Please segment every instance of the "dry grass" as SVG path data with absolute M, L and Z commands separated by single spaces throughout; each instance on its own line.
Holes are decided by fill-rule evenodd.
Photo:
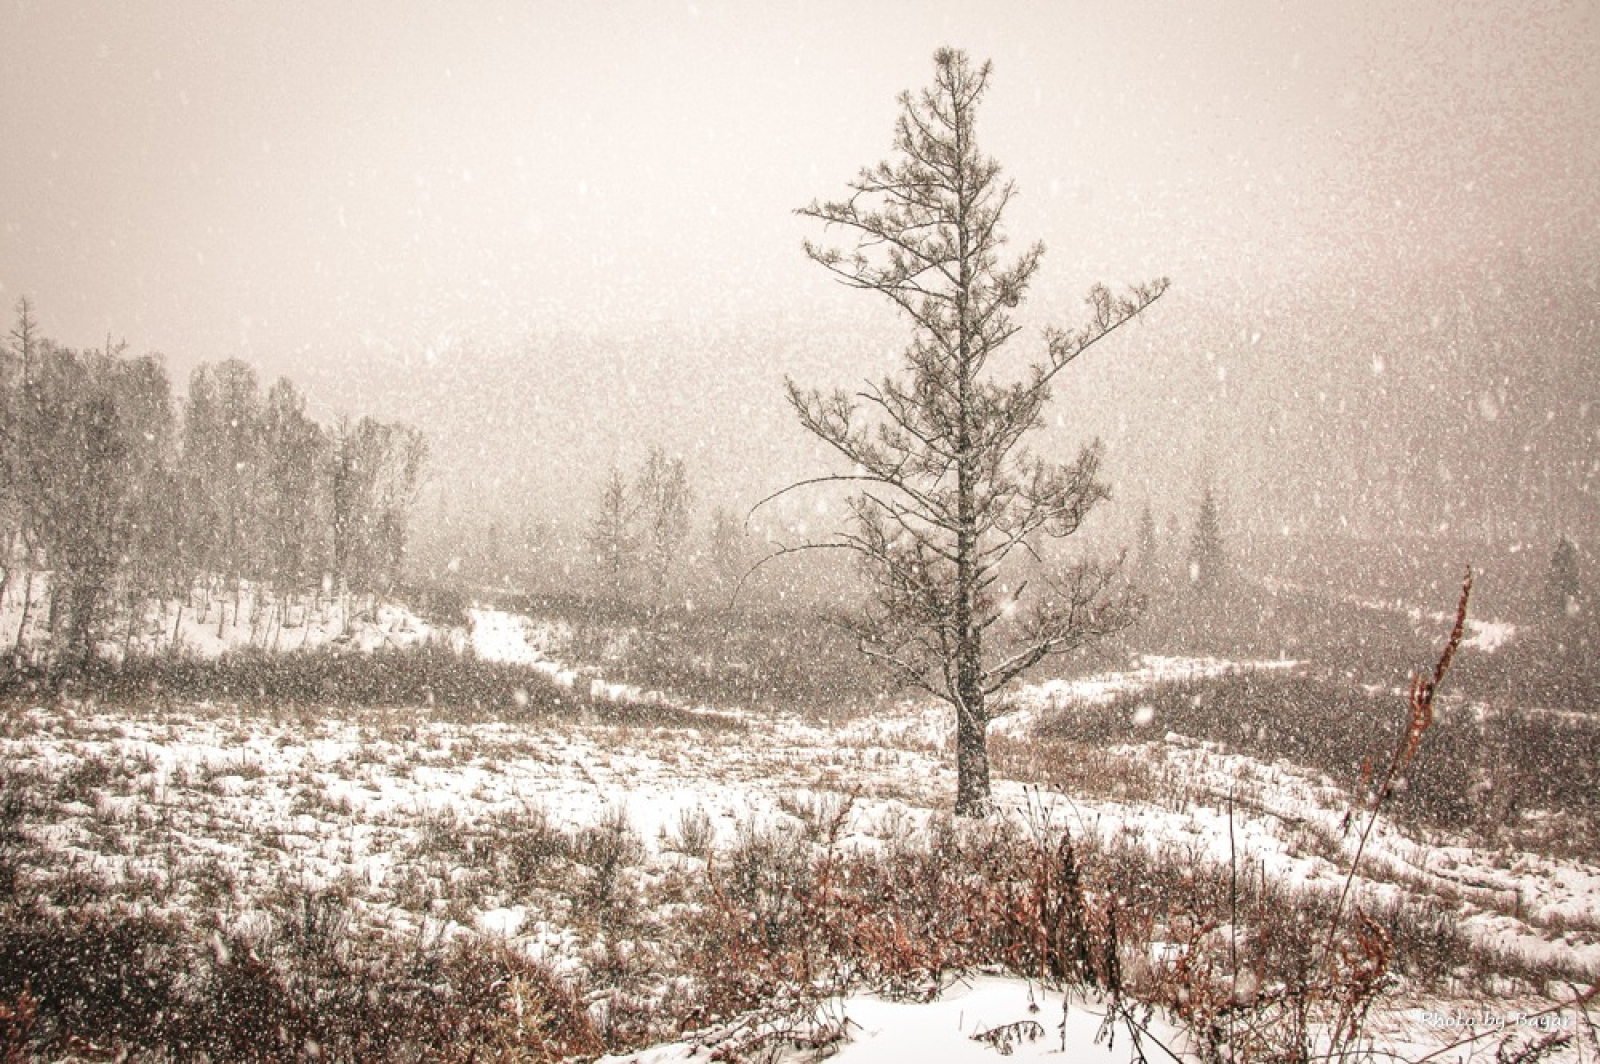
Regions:
M 367 653 L 338 653 L 328 648 L 275 654 L 253 648 L 230 652 L 212 660 L 189 657 L 134 657 L 124 667 L 98 666 L 82 674 L 49 676 L 27 671 L 0 672 L 0 707 L 13 713 L 44 701 L 101 703 L 158 709 L 212 702 L 290 718 L 327 711 L 413 706 L 412 715 L 465 723 L 480 721 L 529 722 L 564 719 L 623 725 L 657 726 L 690 723 L 705 728 L 737 728 L 731 717 L 706 713 L 692 713 L 666 701 L 629 701 L 593 697 L 588 690 L 564 686 L 546 674 L 518 665 L 485 661 L 434 643 L 404 649 L 385 649 Z
M 1391 867 L 1383 875 L 1405 889 L 1341 908 L 1336 887 L 1293 886 L 1131 834 L 1070 834 L 1047 816 L 975 826 L 888 811 L 872 819 L 838 789 L 842 780 L 880 776 L 863 791 L 928 802 L 896 759 L 928 754 L 914 735 L 841 749 L 775 747 L 752 754 L 747 731 L 656 733 L 661 718 L 609 722 L 620 764 L 642 745 L 664 760 L 716 752 L 730 775 L 770 773 L 784 757 L 790 789 L 779 796 L 780 822 L 746 820 L 721 847 L 708 811 L 690 808 L 662 829 L 663 853 L 653 857 L 619 807 L 587 827 L 561 827 L 543 805 L 525 803 L 471 819 L 446 808 L 362 823 L 395 858 L 385 884 L 339 881 L 313 886 L 295 871 L 319 833 L 292 820 L 358 824 L 360 804 L 309 767 L 273 787 L 289 796 L 288 815 L 255 840 L 244 865 L 206 858 L 179 844 L 194 811 L 263 792 L 253 721 L 312 734 L 323 724 L 309 706 L 277 708 L 259 696 L 239 695 L 234 754 L 157 782 L 149 756 L 93 752 L 119 736 L 116 722 L 58 693 L 49 714 L 21 713 L 30 697 L 12 699 L 2 732 L 17 743 L 42 734 L 80 752 L 56 775 L 8 769 L 0 780 L 0 1013 L 0 1051 L 12 1055 L 186 1059 L 337 1060 L 559 1060 L 633 1049 L 692 1030 L 713 1059 L 759 1059 L 785 1046 L 824 1051 L 841 1030 L 834 995 L 863 986 L 911 998 L 930 995 L 957 973 L 986 968 L 1098 991 L 1129 1030 L 1141 1030 L 1153 1005 L 1183 1019 L 1206 1060 L 1305 1060 L 1321 1038 L 1352 1048 L 1376 999 L 1401 978 L 1411 990 L 1537 991 L 1586 973 L 1519 959 L 1468 940 L 1439 884 Z M 1359 789 L 1362 761 L 1405 739 L 1391 696 L 1369 695 L 1331 676 L 1242 674 L 1069 711 L 1028 742 L 994 741 L 996 773 L 1083 797 L 1177 809 L 1217 801 L 1171 765 L 1110 744 L 1138 737 L 1132 711 L 1151 704 L 1162 727 L 1213 737 L 1266 758 L 1293 756 Z M 370 677 L 376 657 L 335 682 L 369 749 L 392 752 L 339 770 L 376 790 L 385 774 L 423 780 L 427 771 L 561 756 L 430 727 L 429 718 L 521 722 L 601 713 L 523 671 L 473 670 L 428 710 L 391 710 L 372 691 L 414 691 L 413 679 Z M 1441 712 L 1394 802 L 1420 823 L 1475 824 L 1445 804 L 1468 743 L 1486 731 L 1451 731 L 1469 718 Z M 511 904 L 551 931 L 561 974 L 494 937 L 466 932 L 476 913 Z M 1342 837 L 1318 817 L 1282 822 L 1293 848 L 1350 867 Z M 181 707 L 145 691 L 138 704 L 167 717 L 176 740 L 189 713 L 228 730 L 229 718 L 218 708 Z M 1494 794 L 1550 794 L 1587 816 L 1572 778 L 1492 786 Z M 277 678 L 286 683 L 325 674 L 328 662 L 296 662 Z M 243 660 L 221 662 L 205 682 L 234 689 Z M 378 898 L 401 917 L 382 926 L 371 919 Z M 1241 777 L 1234 799 L 1253 801 L 1252 781 Z
M 404 855 L 418 881 L 394 887 L 423 918 L 411 935 L 368 927 L 360 884 L 311 888 L 286 877 L 239 918 L 236 885 L 218 881 L 202 903 L 203 862 L 187 861 L 158 878 L 108 876 L 40 854 L 38 838 L 50 819 L 33 778 L 14 777 L 3 790 L 0 856 L 21 888 L 0 915 L 0 1034 L 41 1057 L 94 1049 L 135 1059 L 296 1059 L 314 1044 L 324 1060 L 556 1060 L 638 1047 L 694 1030 L 725 1060 L 755 1059 L 781 1045 L 826 1043 L 838 1020 L 829 1001 L 863 985 L 908 998 L 928 997 L 960 972 L 1000 969 L 1053 985 L 1090 986 L 1115 1004 L 1122 1023 L 1143 1024 L 1142 1001 L 1183 1018 L 1211 1058 L 1278 1060 L 1332 1023 L 1350 1025 L 1396 974 L 1415 987 L 1459 987 L 1463 970 L 1536 981 L 1562 973 L 1517 970 L 1466 941 L 1447 907 L 1430 900 L 1364 904 L 1341 923 L 1331 964 L 1311 964 L 1303 943 L 1336 912 L 1333 890 L 1292 887 L 1125 835 L 1073 837 L 1040 810 L 1030 822 L 868 821 L 847 795 L 794 793 L 785 800 L 802 829 L 745 821 L 730 844 L 712 847 L 697 818 L 685 818 L 680 849 L 706 855 L 653 864 L 626 818 L 616 811 L 588 829 L 558 829 L 536 805 L 471 824 L 442 813 L 422 817 Z M 492 939 L 444 930 L 451 915 L 512 896 L 576 936 L 561 977 Z M 92 776 L 101 795 L 138 784 L 110 764 L 81 774 L 69 800 L 82 800 Z M 193 903 L 159 915 L 161 898 L 183 894 Z
M 1081 752 L 1084 768 L 1049 767 L 1057 753 L 1003 751 L 1024 777 L 1079 785 L 1114 798 L 1118 788 L 1136 793 L 1146 782 L 1119 783 L 1116 755 L 1103 752 L 1107 745 L 1148 741 L 1152 730 L 1133 723 L 1140 711 L 1153 716 L 1156 736 L 1172 731 L 1268 761 L 1284 760 L 1324 772 L 1347 791 L 1356 792 L 1402 736 L 1403 723 L 1394 717 L 1395 694 L 1366 690 L 1334 676 L 1309 671 L 1245 670 L 1207 679 L 1179 681 L 1101 703 L 1069 706 L 1040 723 L 1038 737 Z M 1595 765 L 1600 764 L 1600 718 L 1469 706 L 1456 702 L 1442 706 L 1431 727 L 1421 757 L 1404 773 L 1405 787 L 1393 796 L 1391 813 L 1411 824 L 1466 832 L 1482 843 L 1600 861 L 1600 791 L 1595 786 Z M 1156 796 L 1174 786 L 1169 780 L 1147 781 Z

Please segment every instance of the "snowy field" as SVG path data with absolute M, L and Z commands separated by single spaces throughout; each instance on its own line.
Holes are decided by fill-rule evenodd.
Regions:
M 472 935 L 492 937 L 575 976 L 593 961 L 595 933 L 583 893 L 527 886 L 498 873 L 494 855 L 529 833 L 623 830 L 638 838 L 637 886 L 704 872 L 706 858 L 756 831 L 807 832 L 838 810 L 848 810 L 836 845 L 869 853 L 930 831 L 955 789 L 946 718 L 938 709 L 907 702 L 837 726 L 786 714 L 741 714 L 737 725 L 610 726 L 592 722 L 459 723 L 413 708 L 281 714 L 205 704 L 134 711 L 89 701 L 30 706 L 5 720 L 0 759 L 11 781 L 30 781 L 45 794 L 24 827 L 39 846 L 22 873 L 39 881 L 77 876 L 92 904 L 221 921 L 235 929 L 270 918 L 262 901 L 291 891 L 344 897 L 364 927 L 400 939 L 435 942 Z M 1002 777 L 995 786 L 1002 813 L 1030 825 L 1046 821 L 1109 846 L 1136 845 L 1174 861 L 1231 865 L 1263 880 L 1337 892 L 1354 851 L 1355 833 L 1341 830 L 1352 799 L 1324 777 L 1287 764 L 1263 762 L 1163 731 L 1160 720 L 1146 720 L 1152 740 L 1110 749 L 1112 762 L 1183 787 L 1145 800 L 1060 793 Z M 1536 854 L 1474 849 L 1458 840 L 1419 837 L 1381 820 L 1366 851 L 1355 895 L 1362 905 L 1443 903 L 1482 956 L 1582 985 L 1600 977 L 1600 868 Z M 864 994 L 836 1003 L 848 1060 L 984 1059 L 996 1049 L 970 1036 L 1003 1024 L 1037 1019 L 1046 1035 L 1016 1045 L 1018 1056 L 1060 1054 L 1062 999 L 1024 981 L 986 977 L 962 983 L 934 1004 L 891 1004 Z M 1414 993 L 1402 982 L 1371 1022 L 1378 1045 L 1414 1058 L 1462 1035 L 1447 1016 L 1536 1016 L 1553 1001 L 1465 979 L 1458 994 Z M 567 688 L 584 683 L 596 698 L 669 706 L 664 695 L 609 683 L 593 668 L 563 661 L 564 628 L 485 608 L 471 611 L 466 631 L 436 633 L 488 659 L 521 663 Z M 1240 666 L 1222 661 L 1147 658 L 1126 671 L 1023 688 L 1015 715 L 996 724 L 997 740 L 1026 744 L 1034 715 L 1182 679 L 1220 675 Z M 1068 1054 L 1085 1057 L 1098 1025 L 1092 999 L 1068 1007 Z M 374 611 L 357 631 L 416 632 L 425 627 L 403 610 Z M 625 1059 L 663 1062 L 690 1058 L 699 1043 L 682 1043 Z M 1096 1050 L 1120 1060 L 1128 1051 L 1125 1038 Z M 1495 1038 L 1467 1048 L 1490 1060 Z M 1165 1029 L 1164 1045 L 1183 1046 L 1183 1033 Z
M 228 651 L 252 648 L 278 653 L 329 648 L 371 652 L 382 648 L 405 649 L 438 639 L 460 648 L 465 635 L 460 629 L 439 630 L 401 604 L 360 596 L 327 593 L 286 598 L 244 580 L 229 589 L 195 590 L 186 598 L 144 603 L 131 623 L 119 622 L 121 637 L 103 641 L 96 649 L 102 658 L 119 662 L 128 651 L 215 658 Z M 0 647 L 43 646 L 47 641 L 51 573 L 45 570 L 16 577 L 0 599 Z

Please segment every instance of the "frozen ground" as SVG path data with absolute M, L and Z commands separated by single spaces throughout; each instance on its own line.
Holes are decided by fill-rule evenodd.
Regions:
M 51 799 L 29 827 L 48 856 L 28 874 L 87 876 L 110 897 L 136 897 L 138 907 L 245 923 L 262 918 L 262 900 L 286 886 L 347 894 L 364 925 L 402 936 L 438 939 L 471 931 L 494 935 L 568 970 L 583 964 L 579 898 L 541 896 L 535 905 L 483 873 L 476 855 L 536 820 L 574 831 L 623 817 L 642 838 L 646 879 L 700 867 L 683 837 L 698 822 L 723 846 L 754 823 L 799 828 L 848 791 L 856 795 L 840 845 L 870 849 L 923 829 L 955 792 L 945 714 L 908 702 L 836 727 L 792 715 L 744 716 L 744 728 L 625 727 L 583 723 L 452 723 L 413 709 L 276 716 L 208 705 L 138 712 L 86 702 L 32 706 L 4 722 L 0 761 L 10 775 L 49 781 Z M 1184 783 L 1183 800 L 1130 801 L 1055 794 L 999 779 L 995 794 L 1007 815 L 1052 822 L 1190 859 L 1235 860 L 1250 874 L 1337 889 L 1354 848 L 1354 834 L 1339 830 L 1351 800 L 1328 780 L 1288 764 L 1262 762 L 1162 731 L 1151 719 L 1152 741 L 1115 749 L 1112 756 Z M 1492 954 L 1535 960 L 1590 982 L 1600 975 L 1600 868 L 1526 853 L 1482 851 L 1452 840 L 1419 838 L 1381 821 L 1367 849 L 1360 898 L 1444 897 L 1476 940 Z M 1017 1056 L 1061 1052 L 1059 996 L 1028 1014 L 1029 987 L 1017 981 L 983 978 L 929 1006 L 893 1005 L 863 995 L 838 1004 L 849 1035 L 841 1060 L 984 1059 L 995 1050 L 969 1039 L 982 1026 L 1036 1018 L 1046 1037 L 1017 1047 Z M 661 695 L 607 683 L 594 669 L 561 662 L 565 632 L 511 614 L 474 610 L 462 638 L 482 656 L 521 662 L 569 686 L 583 681 L 613 699 L 666 702 Z M 1530 1015 L 1550 1005 L 1541 999 L 1422 998 L 1401 987 L 1373 1027 L 1383 1044 L 1414 1057 L 1462 1033 L 1437 1017 Z M 1025 688 L 1005 729 L 1025 739 L 1030 711 L 1237 667 L 1212 660 L 1146 659 L 1128 671 Z M 1069 1058 L 1090 1060 L 1092 1001 L 1071 1011 Z M 641 1053 L 640 1061 L 688 1060 L 692 1044 Z M 378 611 L 373 623 L 406 630 L 408 613 Z
M 1012 978 L 978 976 L 953 983 L 936 1001 L 921 1003 L 891 1001 L 864 992 L 832 1004 L 821 1020 L 843 1032 L 838 1052 L 827 1058 L 850 1064 L 901 1064 L 911 1061 L 957 1064 L 992 1064 L 997 1054 L 1019 1060 L 1056 1059 L 1095 1061 L 1129 1060 L 1129 1033 L 1123 1025 L 1107 1022 L 1106 1004 L 1095 999 L 1043 991 L 1038 985 Z M 688 1064 L 706 1059 L 707 1050 L 715 1050 L 721 1030 L 641 1052 L 601 1058 L 600 1064 Z M 1182 1052 L 1183 1035 L 1166 1024 L 1157 1023 L 1143 1045 L 1151 1064 L 1180 1058 L 1163 1050 L 1163 1046 Z M 790 1056 L 796 1061 L 809 1059 L 798 1051 Z

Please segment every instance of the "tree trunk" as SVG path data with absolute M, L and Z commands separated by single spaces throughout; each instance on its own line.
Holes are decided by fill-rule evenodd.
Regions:
M 76 668 L 84 668 L 91 664 L 93 656 L 93 632 L 94 616 L 101 593 L 100 587 L 86 579 L 73 586 L 69 611 L 67 639 L 67 651 L 70 664 Z
M 131 655 L 137 622 L 140 620 L 137 602 L 141 601 L 138 596 L 130 594 L 127 606 L 128 616 L 121 659 L 118 664 L 119 671 L 126 669 L 128 660 Z
M 286 591 L 283 603 L 276 617 L 276 627 L 271 629 L 271 652 L 277 653 L 285 621 L 294 605 L 293 593 Z
M 260 590 L 255 588 L 252 600 L 252 604 L 250 612 L 250 621 L 248 645 L 253 648 L 259 646 L 264 649 L 266 644 L 266 634 L 261 628 L 262 612 L 259 599 Z M 267 613 L 268 624 L 270 625 L 271 607 L 269 606 Z
M 957 764 L 958 776 L 955 815 L 959 817 L 985 817 L 991 810 L 990 772 L 986 743 L 986 727 L 981 692 L 978 696 L 978 706 L 975 712 L 958 707 L 957 737 Z
M 32 603 L 32 589 L 34 581 L 34 571 L 30 563 L 25 579 L 23 591 L 23 603 L 15 642 L 12 655 L 14 668 L 20 671 L 23 665 L 24 640 L 30 618 Z
M 971 425 L 974 366 L 974 352 L 968 319 L 969 293 L 973 280 L 969 258 L 966 192 L 958 193 L 958 248 L 960 275 L 956 298 L 959 335 L 957 370 L 958 424 L 956 442 L 957 497 L 956 543 L 955 666 L 958 721 L 957 734 L 958 787 L 955 812 L 957 816 L 984 817 L 990 812 L 990 777 L 986 743 L 988 722 L 982 659 L 982 632 L 977 619 L 977 584 L 979 573 L 976 491 L 979 480 Z M 958 124 L 957 153 L 964 156 L 965 149 Z
M 7 596 L 11 591 L 15 567 L 16 545 L 21 534 L 19 530 L 7 532 L 3 543 L 0 547 L 0 606 L 3 606 Z
M 58 580 L 59 570 L 50 572 L 51 578 L 48 588 L 50 601 L 47 616 L 47 630 L 49 641 L 53 645 L 58 637 L 60 629 L 61 597 L 58 593 Z

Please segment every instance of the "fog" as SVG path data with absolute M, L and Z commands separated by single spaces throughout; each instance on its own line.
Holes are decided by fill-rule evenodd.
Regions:
M 1046 448 L 1104 438 L 1114 502 L 1094 517 L 1097 542 L 1128 544 L 1145 505 L 1169 534 L 1182 534 L 1205 480 L 1219 486 L 1230 531 L 1254 543 L 1335 533 L 1379 540 L 1425 536 L 1546 545 L 1558 535 L 1590 536 L 1600 516 L 1600 326 L 1600 16 L 1592 4 L 1221 4 L 1099 5 L 811 4 L 780 12 L 741 5 L 553 4 L 215 5 L 9 2 L 1 11 L 0 298 L 31 297 L 47 334 L 78 347 L 116 337 L 165 356 L 176 383 L 199 363 L 237 357 L 303 385 L 319 418 L 356 410 L 415 423 L 433 443 L 428 486 L 416 516 L 417 558 L 436 565 L 494 521 L 538 540 L 550 559 L 570 565 L 609 464 L 633 467 L 653 444 L 685 457 L 700 510 L 749 505 L 828 461 L 782 400 L 786 375 L 808 386 L 848 386 L 890 370 L 907 333 L 886 308 L 827 280 L 798 247 L 821 232 L 792 213 L 887 154 L 897 92 L 926 84 L 935 47 L 951 43 L 996 64 L 979 131 L 1022 193 L 1006 219 L 1015 247 L 1043 239 L 1048 249 L 1011 356 L 1020 369 L 1047 323 L 1072 324 L 1088 285 L 1171 276 L 1173 290 L 1137 324 L 1059 377 Z M 836 511 L 837 501 L 813 494 L 767 512 L 780 525 Z
M 1600 943 L 1600 4 L 1592 0 L 1155 0 L 1145 3 L 589 3 L 578 0 L 0 0 L 0 948 L 0 1058 L 147 1060 L 898 1060 L 1063 1059 L 1489 1059 L 1592 1060 Z

